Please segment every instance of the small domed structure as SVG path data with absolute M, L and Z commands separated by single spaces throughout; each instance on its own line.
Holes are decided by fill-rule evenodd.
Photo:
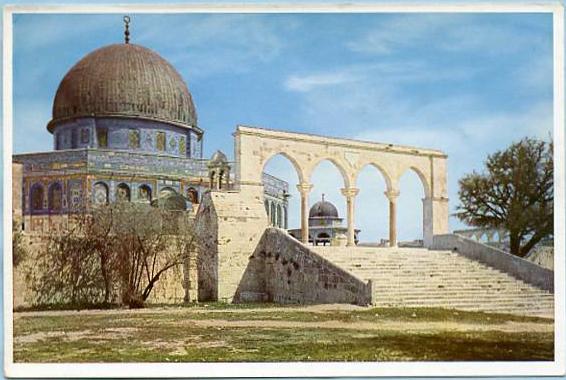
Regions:
M 173 211 L 186 211 L 187 209 L 187 204 L 186 200 L 182 195 L 178 194 L 175 194 L 162 199 L 163 204 L 159 207 L 161 207 L 166 210 Z
M 338 212 L 336 207 L 332 203 L 325 200 L 323 194 L 322 200 L 314 204 L 311 208 L 309 212 L 309 218 L 339 218 Z
M 152 50 L 135 44 L 112 44 L 98 49 L 88 54 L 72 67 L 60 83 L 54 100 L 52 118 L 48 125 L 48 129 L 51 133 L 56 125 L 66 120 L 83 117 L 132 117 L 160 121 L 186 127 L 197 127 L 197 117 L 191 94 L 182 78 L 172 65 Z
M 170 211 L 187 211 L 187 200 L 181 195 L 177 193 L 172 193 L 161 197 L 151 202 L 152 206 L 162 209 Z
M 309 212 L 308 224 L 309 228 L 309 234 L 308 241 L 315 245 L 328 245 L 344 245 L 344 237 L 348 230 L 347 227 L 342 226 L 343 219 L 339 216 L 337 208 L 330 202 L 325 200 L 324 194 L 322 194 L 322 199 L 314 204 L 311 208 Z M 302 229 L 292 229 L 288 232 L 296 238 L 301 240 Z M 355 242 L 357 245 L 359 229 L 355 229 Z
M 227 157 L 222 151 L 218 150 L 211 156 L 210 163 L 212 165 L 214 164 L 227 163 L 228 161 Z

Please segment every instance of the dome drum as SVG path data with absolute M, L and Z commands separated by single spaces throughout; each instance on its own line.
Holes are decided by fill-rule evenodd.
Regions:
M 202 158 L 202 135 L 194 131 L 164 123 L 142 119 L 124 118 L 91 118 L 80 118 L 58 124 L 53 131 L 56 150 L 88 148 L 116 149 L 129 151 L 172 155 L 180 157 Z

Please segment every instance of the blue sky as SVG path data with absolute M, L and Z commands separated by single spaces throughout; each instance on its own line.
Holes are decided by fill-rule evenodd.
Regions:
M 466 173 L 481 169 L 486 155 L 526 136 L 548 138 L 552 132 L 552 16 L 548 14 L 236 14 L 132 15 L 132 41 L 155 50 L 174 65 L 188 84 L 196 105 L 200 127 L 205 130 L 205 155 L 219 149 L 233 157 L 232 131 L 240 124 L 441 149 L 448 154 L 450 207 L 453 212 L 457 203 L 457 180 Z M 52 139 L 44 127 L 50 118 L 52 101 L 59 82 L 70 67 L 84 55 L 98 47 L 123 41 L 122 15 L 15 15 L 14 17 L 14 151 L 23 152 L 52 150 Z M 361 240 L 372 241 L 387 237 L 387 203 L 383 193 L 385 186 L 378 172 L 368 167 L 360 177 L 356 224 L 362 231 Z M 404 239 L 420 238 L 422 234 L 422 188 L 416 175 L 409 173 L 401 178 L 401 195 L 399 201 L 399 238 Z M 345 216 L 339 173 L 330 163 L 323 163 L 314 174 L 311 204 L 324 192 Z M 290 164 L 280 157 L 268 163 L 268 171 L 290 181 L 292 193 L 290 226 L 298 226 L 299 197 L 293 186 L 297 181 Z M 455 218 L 451 218 L 451 228 L 463 227 Z

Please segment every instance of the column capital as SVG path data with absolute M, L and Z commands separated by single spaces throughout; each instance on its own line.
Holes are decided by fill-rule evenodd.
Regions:
M 390 191 L 385 191 L 384 193 L 390 202 L 395 202 L 398 197 L 400 194 L 401 193 L 397 190 L 392 190 Z
M 354 197 L 359 194 L 360 189 L 358 188 L 342 188 L 341 191 L 342 194 L 347 197 Z
M 296 185 L 299 192 L 303 195 L 309 194 L 313 187 L 313 185 L 311 184 L 305 183 L 301 183 Z

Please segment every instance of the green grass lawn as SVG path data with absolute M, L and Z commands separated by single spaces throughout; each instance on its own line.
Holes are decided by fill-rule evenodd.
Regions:
M 16 315 L 14 322 L 14 358 L 16 362 L 165 362 L 240 361 L 313 361 L 494 360 L 553 360 L 553 321 L 548 319 L 437 309 L 371 309 L 312 311 L 304 308 L 288 307 L 272 310 L 252 306 L 228 307 L 212 305 L 208 307 L 174 308 L 145 310 L 141 313 L 111 310 L 92 314 L 81 312 L 64 312 L 57 315 Z M 404 325 L 414 327 L 410 332 L 405 331 Z

